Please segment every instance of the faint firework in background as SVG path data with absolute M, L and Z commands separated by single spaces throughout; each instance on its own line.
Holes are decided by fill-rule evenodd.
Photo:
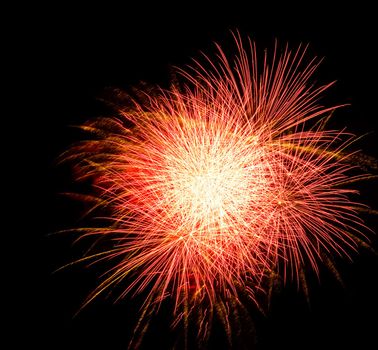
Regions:
M 253 42 L 244 45 L 241 38 L 236 35 L 237 55 L 230 57 L 217 45 L 217 60 L 205 57 L 186 70 L 179 70 L 181 82 L 157 93 L 139 93 L 137 98 L 129 97 L 128 105 L 120 107 L 116 117 L 99 119 L 87 123 L 81 128 L 93 135 L 92 140 L 80 142 L 62 156 L 73 163 L 76 180 L 90 181 L 94 188 L 96 207 L 103 207 L 108 216 L 104 226 L 78 229 L 81 237 L 93 236 L 100 241 L 81 261 L 92 262 L 111 261 L 113 265 L 87 300 L 85 305 L 110 288 L 121 285 L 120 298 L 143 293 L 146 297 L 130 348 L 138 347 L 151 317 L 165 299 L 173 300 L 173 327 L 183 323 L 187 335 L 189 326 L 194 328 L 200 345 L 205 345 L 215 316 L 222 322 L 230 345 L 238 331 L 238 317 L 249 317 L 244 304 L 250 302 L 263 310 L 270 293 L 269 280 L 277 274 L 307 288 L 304 271 L 312 270 L 319 274 L 319 264 L 324 263 L 337 275 L 332 256 L 339 255 L 347 257 L 361 245 L 369 244 L 364 232 L 369 232 L 357 214 L 365 207 L 351 199 L 357 191 L 351 188 L 351 183 L 370 178 L 354 164 L 359 155 L 348 152 L 348 147 L 356 138 L 343 131 L 326 129 L 326 123 L 333 111 L 341 106 L 327 108 L 319 105 L 319 98 L 332 84 L 316 86 L 310 81 L 321 60 L 307 60 L 305 46 L 293 51 L 276 45 L 271 57 L 265 51 L 261 58 Z

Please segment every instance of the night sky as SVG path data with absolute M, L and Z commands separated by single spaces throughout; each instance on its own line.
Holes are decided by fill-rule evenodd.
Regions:
M 88 269 L 81 265 L 53 273 L 58 268 L 80 257 L 85 252 L 86 244 L 71 246 L 75 236 L 71 234 L 50 235 L 57 231 L 81 226 L 87 222 L 82 216 L 86 208 L 84 204 L 66 197 L 61 193 L 84 190 L 72 182 L 69 167 L 56 164 L 56 158 L 74 142 L 84 135 L 72 127 L 92 118 L 109 114 L 110 110 L 102 100 L 113 89 L 129 90 L 144 83 L 168 87 L 175 66 L 183 67 L 201 52 L 214 53 L 214 41 L 221 43 L 226 50 L 233 45 L 230 30 L 237 30 L 255 40 L 259 49 L 272 48 L 276 37 L 280 43 L 288 43 L 294 48 L 300 43 L 310 44 L 309 53 L 325 59 L 314 77 L 321 83 L 337 80 L 337 84 L 327 91 L 323 104 L 351 104 L 336 112 L 331 125 L 365 137 L 352 147 L 378 159 L 377 67 L 375 10 L 361 2 L 331 10 L 328 3 L 315 3 L 307 8 L 276 7 L 272 4 L 256 7 L 251 5 L 218 5 L 210 10 L 189 2 L 183 5 L 176 3 L 177 8 L 151 7 L 146 4 L 138 7 L 59 7 L 23 9 L 25 19 L 19 18 L 20 28 L 16 45 L 18 70 L 22 73 L 18 84 L 17 97 L 28 104 L 23 108 L 15 107 L 21 113 L 15 122 L 22 126 L 20 137 L 25 143 L 22 167 L 28 174 L 28 189 L 27 208 L 18 209 L 25 225 L 16 236 L 19 245 L 25 248 L 25 260 L 16 275 L 22 286 L 17 289 L 17 311 L 12 348 L 59 349 L 126 349 L 135 323 L 140 299 L 122 301 L 114 305 L 114 296 L 100 297 L 74 317 L 85 298 L 97 284 L 100 270 Z M 310 306 L 293 283 L 275 293 L 270 312 L 265 317 L 251 307 L 256 335 L 254 339 L 256 349 L 309 349 L 313 348 L 364 349 L 378 347 L 377 331 L 378 299 L 378 257 L 364 249 L 353 255 L 353 262 L 335 259 L 345 286 L 340 285 L 326 269 L 321 270 L 321 282 L 310 274 Z M 171 313 L 167 304 L 154 320 L 143 344 L 143 349 L 165 349 L 172 345 L 177 335 L 169 332 Z M 360 185 L 361 201 L 378 210 L 378 180 Z M 215 325 L 214 337 L 210 340 L 209 349 L 227 349 L 227 343 Z M 378 217 L 364 215 L 365 223 L 378 233 Z M 371 245 L 378 249 L 377 236 L 371 234 Z

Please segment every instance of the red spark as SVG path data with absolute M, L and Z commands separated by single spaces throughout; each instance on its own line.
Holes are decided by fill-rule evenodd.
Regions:
M 218 62 L 207 59 L 204 65 L 196 62 L 193 69 L 180 72 L 187 83 L 163 92 L 158 96 L 148 96 L 143 104 L 134 103 L 132 108 L 121 110 L 119 117 L 89 123 L 84 127 L 97 135 L 97 140 L 85 142 L 71 152 L 69 158 L 79 159 L 82 173 L 95 179 L 95 186 L 100 190 L 100 197 L 112 211 L 113 224 L 105 229 L 96 229 L 89 233 L 116 239 L 113 248 L 103 253 L 102 259 L 120 259 L 89 300 L 107 288 L 127 278 L 123 296 L 149 290 L 149 296 L 159 303 L 167 297 L 175 298 L 176 312 L 187 302 L 215 304 L 222 296 L 238 300 L 240 285 L 253 300 L 263 277 L 280 265 L 286 277 L 287 271 L 297 280 L 301 265 L 309 264 L 317 273 L 323 252 L 344 255 L 356 245 L 350 233 L 358 234 L 363 222 L 356 216 L 356 205 L 348 197 L 353 191 L 345 188 L 345 183 L 355 178 L 349 176 L 348 154 L 344 150 L 352 138 L 344 132 L 324 130 L 324 123 L 316 122 L 329 115 L 337 107 L 325 108 L 318 104 L 319 95 L 332 84 L 316 87 L 309 81 L 320 62 L 315 59 L 306 65 L 304 59 L 306 48 L 299 47 L 294 53 L 285 48 L 281 53 L 276 46 L 271 62 L 266 53 L 260 66 L 253 42 L 246 51 L 238 38 L 238 55 L 231 61 L 218 46 Z

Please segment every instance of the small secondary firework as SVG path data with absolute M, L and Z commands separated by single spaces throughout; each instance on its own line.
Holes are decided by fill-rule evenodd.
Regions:
M 353 140 L 353 136 L 341 131 L 325 129 L 326 121 L 332 112 L 340 106 L 325 108 L 318 103 L 319 97 L 331 84 L 316 87 L 310 80 L 320 61 L 305 59 L 307 48 L 301 47 L 294 51 L 276 46 L 271 59 L 266 52 L 260 58 L 253 42 L 243 46 L 241 38 L 236 36 L 237 55 L 229 59 L 219 46 L 216 61 L 205 57 L 202 63 L 196 61 L 190 69 L 179 71 L 182 82 L 156 94 L 145 94 L 138 101 L 130 98 L 128 105 L 120 108 L 116 117 L 97 120 L 88 123 L 82 127 L 96 136 L 91 140 L 82 142 L 65 154 L 65 159 L 74 160 L 77 177 L 91 179 L 100 203 L 110 212 L 107 227 L 81 230 L 84 235 L 95 235 L 111 242 L 111 247 L 83 259 L 114 261 L 114 265 L 86 302 L 115 285 L 123 285 L 122 297 L 143 292 L 146 296 L 144 315 L 150 315 L 167 297 L 174 301 L 174 324 L 182 322 L 187 325 L 189 319 L 196 312 L 198 333 L 202 339 L 207 338 L 214 312 L 221 315 L 229 339 L 232 332 L 230 318 L 232 307 L 242 307 L 242 299 L 248 298 L 258 305 L 257 294 L 264 290 L 264 280 L 274 271 L 299 282 L 303 266 L 307 266 L 318 273 L 318 264 L 334 254 L 347 256 L 357 245 L 357 240 L 363 240 L 364 225 L 357 215 L 359 205 L 349 198 L 355 192 L 346 186 L 349 182 L 361 179 L 363 175 L 351 175 L 350 155 L 345 149 Z

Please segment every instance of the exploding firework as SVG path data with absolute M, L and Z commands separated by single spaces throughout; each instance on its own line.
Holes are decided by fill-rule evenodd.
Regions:
M 207 338 L 214 310 L 220 314 L 229 337 L 231 332 L 229 317 L 232 307 L 242 308 L 242 298 L 247 298 L 258 304 L 257 294 L 264 289 L 264 279 L 274 271 L 298 281 L 303 267 L 308 266 L 317 273 L 319 264 L 333 254 L 348 255 L 356 246 L 356 239 L 365 240 L 363 223 L 356 214 L 360 205 L 351 201 L 349 196 L 355 192 L 345 185 L 364 176 L 349 175 L 353 167 L 348 162 L 351 155 L 345 149 L 353 140 L 353 136 L 344 132 L 325 129 L 325 121 L 337 107 L 323 108 L 318 102 L 319 96 L 332 84 L 316 87 L 309 81 L 320 62 L 315 59 L 305 64 L 306 48 L 300 47 L 294 52 L 276 47 L 271 59 L 265 52 L 260 65 L 257 50 L 252 42 L 245 50 L 240 38 L 236 38 L 239 53 L 231 61 L 218 46 L 218 62 L 206 58 L 186 71 L 180 71 L 183 83 L 153 95 L 145 94 L 141 102 L 131 98 L 128 106 L 121 108 L 117 117 L 92 121 L 82 127 L 95 135 L 95 139 L 77 145 L 65 155 L 65 159 L 74 160 L 77 177 L 91 180 L 101 203 L 110 213 L 107 227 L 82 230 L 84 236 L 94 236 L 111 241 L 111 248 L 89 256 L 82 260 L 110 260 L 116 262 L 99 286 L 88 298 L 87 303 L 110 287 L 125 283 L 120 297 L 146 292 L 145 315 L 150 314 L 168 297 L 174 301 L 174 324 L 187 321 L 194 312 L 198 314 L 198 333 L 202 339 Z

